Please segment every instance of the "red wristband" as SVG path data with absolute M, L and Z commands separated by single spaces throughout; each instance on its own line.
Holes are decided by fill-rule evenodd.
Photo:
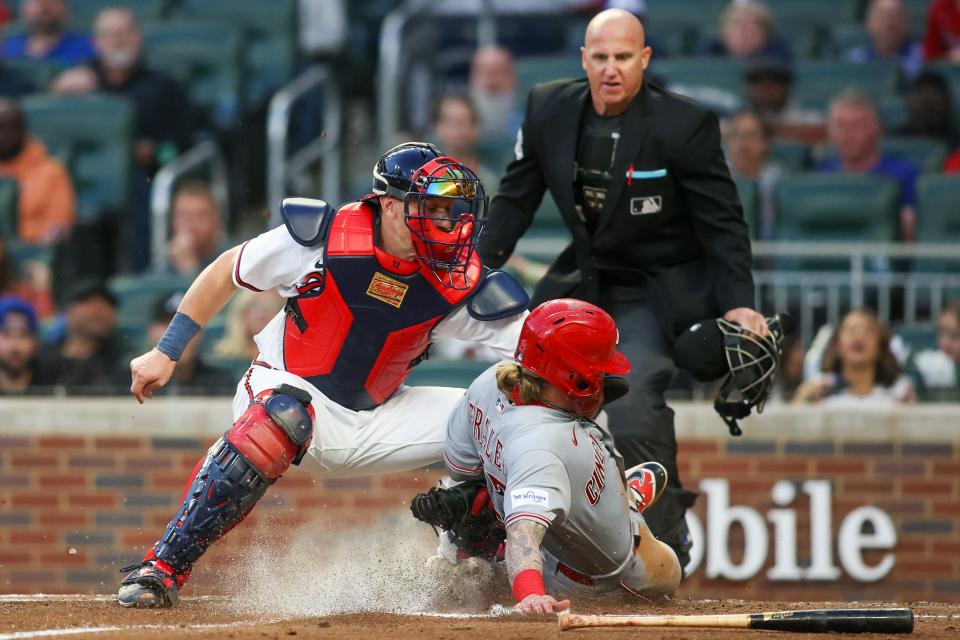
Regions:
M 526 569 L 517 574 L 513 582 L 512 589 L 513 594 L 517 602 L 521 602 L 525 598 L 530 595 L 545 595 L 545 589 L 541 573 L 535 569 Z

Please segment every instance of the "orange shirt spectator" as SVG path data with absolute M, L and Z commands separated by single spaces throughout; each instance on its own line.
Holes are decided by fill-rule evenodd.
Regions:
M 19 189 L 19 213 L 18 236 L 21 241 L 36 244 L 52 244 L 64 238 L 72 228 L 75 216 L 75 195 L 68 172 L 58 160 L 50 156 L 41 142 L 28 134 L 19 104 L 14 100 L 0 99 L 0 176 L 8 177 L 17 181 Z
M 956 63 L 960 62 L 960 0 L 933 0 L 929 7 L 923 44 L 924 60 L 947 59 Z

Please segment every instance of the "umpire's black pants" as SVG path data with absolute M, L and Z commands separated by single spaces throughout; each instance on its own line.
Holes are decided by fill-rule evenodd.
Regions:
M 650 307 L 643 301 L 617 301 L 613 295 L 601 295 L 601 305 L 616 321 L 620 337 L 619 349 L 630 360 L 632 368 L 628 377 L 630 392 L 607 407 L 610 429 L 627 468 L 646 461 L 657 461 L 665 466 L 669 474 L 668 488 L 655 505 L 644 512 L 644 518 L 654 534 L 677 552 L 682 567 L 689 561 L 689 534 L 684 517 L 686 509 L 692 506 L 697 494 L 683 489 L 677 467 L 677 448 L 674 425 L 674 412 L 666 404 L 664 394 L 670 384 L 675 368 L 672 357 L 672 347 Z

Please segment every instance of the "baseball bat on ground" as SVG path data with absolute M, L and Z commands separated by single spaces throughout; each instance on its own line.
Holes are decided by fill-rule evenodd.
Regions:
M 832 632 L 849 633 L 911 633 L 914 625 L 912 609 L 908 608 L 889 608 L 885 609 L 828 609 L 768 612 L 748 614 L 696 615 L 582 615 L 567 613 L 559 614 L 558 620 L 560 631 L 579 628 L 619 626 L 630 627 L 674 627 L 741 628 L 816 633 Z

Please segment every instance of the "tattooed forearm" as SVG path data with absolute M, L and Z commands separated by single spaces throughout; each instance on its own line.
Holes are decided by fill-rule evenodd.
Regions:
M 542 572 L 543 559 L 540 551 L 540 545 L 546 532 L 546 527 L 530 520 L 521 520 L 510 525 L 506 531 L 507 537 L 505 549 L 505 559 L 509 578 L 512 583 L 516 575 L 525 569 L 534 569 Z

